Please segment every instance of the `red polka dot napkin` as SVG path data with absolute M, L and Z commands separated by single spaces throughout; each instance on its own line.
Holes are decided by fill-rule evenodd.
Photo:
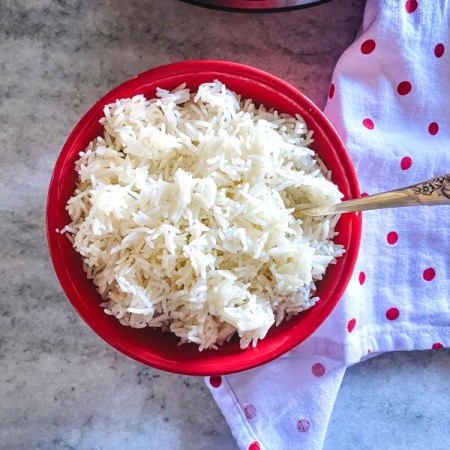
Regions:
M 363 239 L 359 258 L 353 278 L 342 300 L 330 317 L 314 335 L 288 354 L 262 367 L 234 375 L 208 379 L 207 384 L 228 422 L 240 448 L 245 450 L 298 448 L 321 450 L 332 408 L 346 367 L 372 355 L 391 350 L 438 349 L 450 344 L 450 207 L 440 206 L 364 212 Z M 366 195 L 412 184 L 450 172 L 450 10 L 445 2 L 368 0 L 360 34 L 337 64 L 330 89 L 326 113 L 342 137 L 355 164 L 362 190 Z

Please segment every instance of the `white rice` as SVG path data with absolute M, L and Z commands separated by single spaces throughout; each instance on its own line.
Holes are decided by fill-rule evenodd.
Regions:
M 338 202 L 342 196 L 309 146 L 314 141 L 300 116 L 293 117 L 255 106 L 250 100 L 242 100 L 218 80 L 201 85 L 194 94 L 182 85 L 173 91 L 157 90 L 157 99 L 147 100 L 142 94 L 105 106 L 101 123 L 104 127 L 104 135 L 92 141 L 76 163 L 79 179 L 77 187 L 67 206 L 72 222 L 64 229 L 83 258 L 85 270 L 104 299 L 102 306 L 107 314 L 115 316 L 122 324 L 136 328 L 161 327 L 174 333 L 184 342 L 197 343 L 200 349 L 215 348 L 238 333 L 242 349 L 263 339 L 271 326 L 314 305 L 315 281 L 322 279 L 326 269 L 345 250 L 332 242 L 337 218 L 297 220 L 292 214 L 295 208 Z

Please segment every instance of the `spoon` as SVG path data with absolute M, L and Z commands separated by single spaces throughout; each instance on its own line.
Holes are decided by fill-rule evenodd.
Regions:
M 450 173 L 436 178 L 407 187 L 345 201 L 325 206 L 302 209 L 297 209 L 294 213 L 294 217 L 299 218 L 306 216 L 316 217 L 351 212 L 378 209 L 425 205 L 429 206 L 438 205 L 450 205 Z

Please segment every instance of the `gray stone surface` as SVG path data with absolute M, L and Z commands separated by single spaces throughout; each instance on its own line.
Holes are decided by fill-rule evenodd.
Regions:
M 448 450 L 450 446 L 450 350 L 441 350 L 414 352 L 400 352 L 385 354 L 356 365 L 348 369 L 336 402 L 327 435 L 324 450 L 376 450 L 380 449 L 391 450 Z
M 200 9 L 172 0 L 146 1 L 0 0 L 0 249 L 0 448 L 5 449 L 237 449 L 227 425 L 200 378 L 175 376 L 147 368 L 117 353 L 95 336 L 77 316 L 66 299 L 54 275 L 46 247 L 44 220 L 46 192 L 53 165 L 70 130 L 93 102 L 118 83 L 149 68 L 169 62 L 186 59 L 223 59 L 246 63 L 271 72 L 289 81 L 323 107 L 335 61 L 356 35 L 362 13 L 362 1 L 337 0 L 314 9 L 269 15 L 231 14 Z M 441 448 L 450 440 L 448 415 L 450 358 L 448 351 L 384 356 L 350 369 L 337 402 L 327 440 L 326 449 Z

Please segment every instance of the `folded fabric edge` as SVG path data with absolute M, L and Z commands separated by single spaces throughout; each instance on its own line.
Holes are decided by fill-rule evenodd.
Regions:
M 211 386 L 209 377 L 205 377 L 205 383 L 226 420 L 239 448 L 242 450 L 266 450 L 266 449 L 249 424 L 237 399 L 234 393 L 225 377 L 220 377 L 221 382 L 220 387 L 220 391 L 216 388 Z
M 313 334 L 309 339 L 280 358 L 295 358 L 307 355 L 322 357 L 341 362 L 348 366 L 354 365 L 374 353 L 381 353 L 395 351 L 430 350 L 445 347 L 450 347 L 450 325 L 437 327 L 428 325 L 411 327 L 410 323 L 398 323 L 392 322 L 392 333 L 384 329 L 372 329 L 361 324 L 362 331 L 356 329 L 342 342 L 338 342 L 328 337 Z

